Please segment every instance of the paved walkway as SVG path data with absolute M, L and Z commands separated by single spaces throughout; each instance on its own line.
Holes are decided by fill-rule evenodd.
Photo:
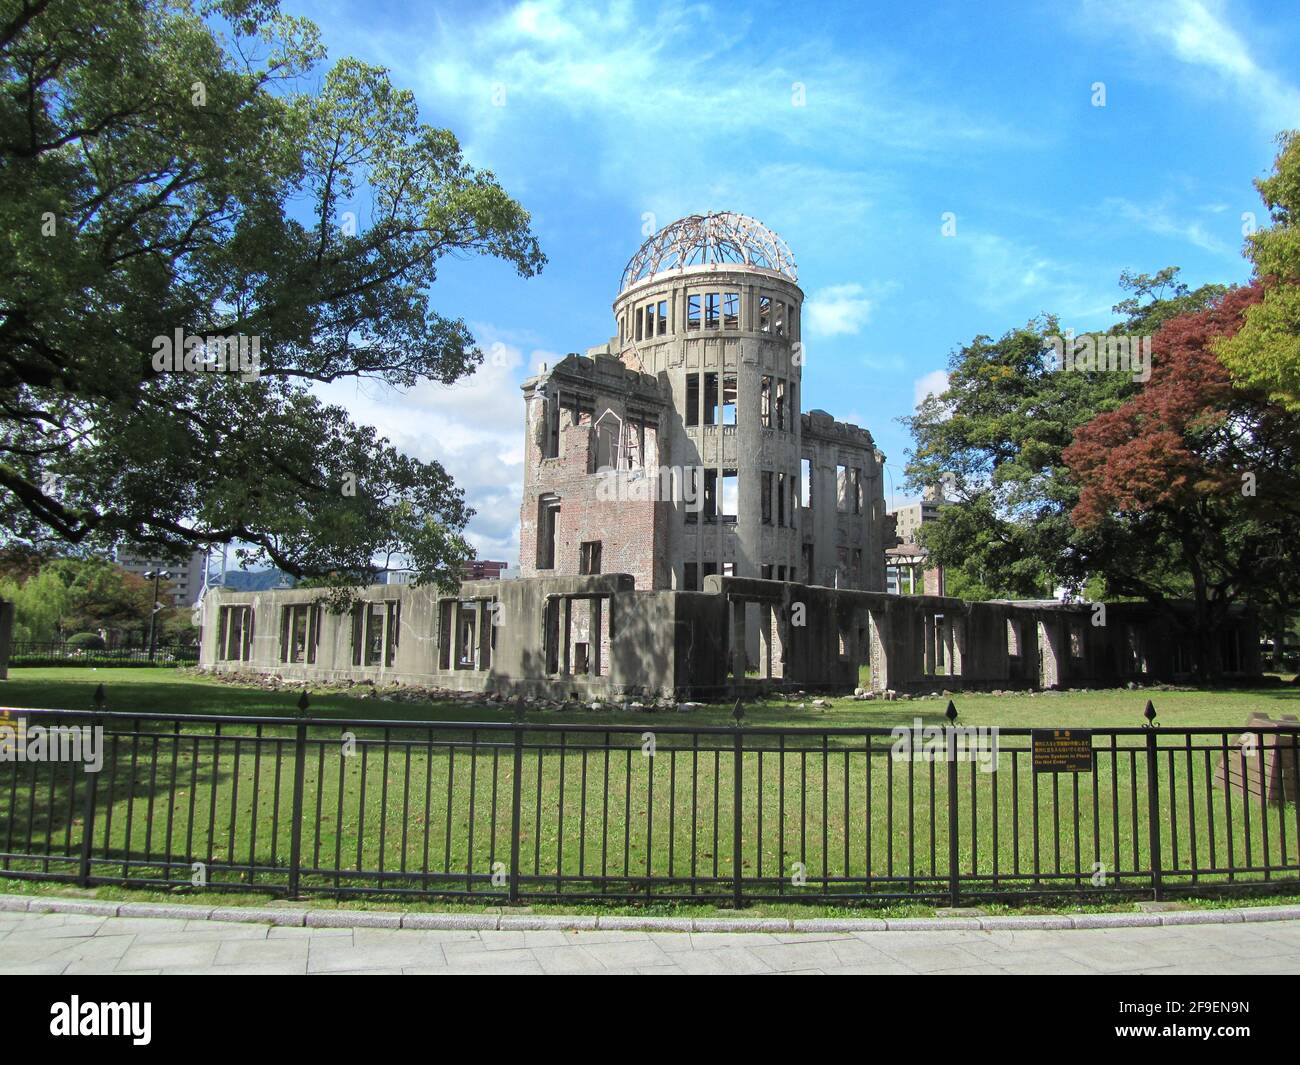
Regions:
M 495 931 L 293 927 L 176 918 L 108 917 L 79 914 L 1 912 L 0 917 L 0 974 L 272 974 L 665 973 L 937 974 L 1042 973 L 1300 974 L 1300 921 L 1067 930 L 802 932 L 798 933 L 583 931 Z

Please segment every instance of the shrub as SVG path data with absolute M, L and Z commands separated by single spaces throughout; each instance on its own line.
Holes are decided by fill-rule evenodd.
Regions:
M 106 645 L 104 639 L 96 633 L 90 632 L 82 632 L 72 635 L 66 642 L 71 647 L 92 650 L 103 650 Z

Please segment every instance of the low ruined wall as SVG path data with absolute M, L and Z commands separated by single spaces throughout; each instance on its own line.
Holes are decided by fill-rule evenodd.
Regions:
M 201 666 L 219 672 L 255 671 L 305 685 L 347 682 L 395 683 L 523 697 L 589 700 L 683 695 L 713 697 L 765 688 L 851 690 L 858 686 L 860 666 L 870 665 L 870 687 L 879 692 L 1116 686 L 1132 680 L 1175 679 L 1184 656 L 1177 617 L 1144 604 L 1066 604 L 1054 602 L 967 602 L 949 597 L 910 596 L 711 575 L 702 592 L 638 591 L 627 573 L 587 576 L 463 582 L 453 594 L 431 586 L 377 585 L 357 591 L 362 613 L 333 614 L 317 606 L 320 591 L 307 589 L 236 593 L 213 589 L 205 598 Z M 1234 614 L 1223 638 L 1241 675 L 1259 673 L 1258 627 L 1252 614 Z M 0 651 L 7 621 L 0 606 Z M 304 630 L 303 610 L 313 610 Z

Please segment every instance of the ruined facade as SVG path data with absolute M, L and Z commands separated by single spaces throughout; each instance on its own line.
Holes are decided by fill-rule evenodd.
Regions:
M 970 603 L 938 595 L 896 595 L 885 592 L 885 553 L 894 525 L 883 509 L 883 457 L 866 430 L 801 407 L 803 297 L 789 250 L 776 234 L 743 215 L 709 215 L 684 218 L 648 240 L 628 264 L 613 309 L 616 332 L 606 343 L 566 358 L 523 383 L 525 470 L 521 511 L 521 579 L 464 581 L 454 593 L 407 585 L 371 585 L 348 614 L 329 614 L 311 590 L 235 593 L 215 588 L 203 599 L 202 663 L 207 669 L 275 672 L 292 681 L 375 680 L 514 695 L 590 698 L 736 694 L 768 688 L 850 690 L 864 681 L 877 690 L 1094 686 L 1184 675 L 1193 668 L 1176 612 L 1114 603 L 1100 626 L 1092 606 L 1056 603 Z M 1223 654 L 1230 673 L 1259 672 L 1258 633 L 1251 615 L 1238 612 L 1227 625 Z

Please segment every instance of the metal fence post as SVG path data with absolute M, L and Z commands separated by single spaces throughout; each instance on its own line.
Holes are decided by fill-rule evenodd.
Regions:
M 305 763 L 308 727 L 305 720 L 300 720 L 296 730 L 295 745 L 295 759 L 288 883 L 288 893 L 291 898 L 299 895 Z M 304 690 L 297 704 L 302 719 L 306 718 L 310 706 L 308 692 Z
M 743 905 L 742 864 L 742 815 L 743 771 L 743 705 L 738 698 L 733 713 L 735 724 L 733 763 L 733 905 L 739 910 Z
M 521 700 L 518 709 L 514 729 L 511 848 L 509 884 L 509 901 L 513 904 L 520 902 L 520 889 L 519 876 L 522 787 L 523 745 L 524 739 L 523 704 Z M 542 786 L 539 778 L 538 787 Z
M 1158 900 L 1162 897 L 1162 865 L 1160 819 L 1159 785 L 1158 781 L 1159 769 L 1156 713 L 1152 703 L 1149 699 L 1143 714 L 1149 724 L 1144 726 L 1146 733 L 1148 792 L 1148 829 L 1150 852 L 1153 899 Z
M 83 800 L 83 834 L 77 884 L 83 888 L 89 887 L 91 868 L 98 773 L 86 771 L 86 790 Z M 103 711 L 106 699 L 102 682 L 97 687 L 93 697 L 94 705 L 90 726 L 92 731 L 97 727 L 101 727 L 99 714 Z
M 956 908 L 959 904 L 959 869 L 958 846 L 959 825 L 958 810 L 958 776 L 956 750 L 956 728 L 957 710 L 950 699 L 945 715 L 949 723 L 947 732 L 948 834 L 949 890 L 949 905 Z

